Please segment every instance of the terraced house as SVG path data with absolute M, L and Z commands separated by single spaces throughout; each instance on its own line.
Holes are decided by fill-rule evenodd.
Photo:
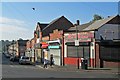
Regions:
M 110 16 L 106 18 L 93 22 L 89 22 L 84 24 L 79 25 L 79 20 L 77 20 L 77 24 L 74 24 L 74 25 L 67 19 L 63 16 L 59 17 L 48 24 L 39 23 L 38 21 L 35 31 L 34 29 L 34 37 L 30 42 L 32 46 L 30 47 L 32 50 L 32 54 L 31 54 L 34 59 L 33 61 L 43 63 L 45 56 L 49 61 L 50 55 L 51 54 L 55 55 L 54 56 L 56 66 L 57 65 L 77 65 L 78 59 L 79 61 L 79 66 L 81 66 L 81 61 L 82 59 L 86 59 L 89 67 L 93 67 L 94 68 L 99 67 L 103 68 L 104 67 L 118 67 L 118 65 L 120 62 L 119 58 L 120 54 L 119 55 L 120 46 L 119 48 L 120 42 L 120 24 L 119 19 L 120 21 L 120 16 L 118 15 L 114 16 Z M 75 40 L 78 39 L 79 43 L 78 47 L 75 46 Z

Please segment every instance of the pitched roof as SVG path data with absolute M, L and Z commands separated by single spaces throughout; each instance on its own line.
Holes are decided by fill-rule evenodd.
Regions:
M 81 31 L 86 28 L 94 22 L 89 22 L 81 25 L 79 25 L 77 26 L 79 31 Z M 76 29 L 76 27 L 71 27 L 71 28 L 67 30 L 69 31 L 75 31 Z
M 50 24 L 46 26 L 42 31 L 42 36 L 45 37 L 43 36 L 48 36 L 50 32 L 51 33 L 54 32 L 52 31 L 56 29 L 61 30 L 66 30 L 70 28 L 70 27 L 74 25 L 67 19 L 63 16 L 62 16 L 58 18 L 49 23 Z
M 58 18 L 49 23 L 49 25 L 46 26 L 43 30 L 47 29 L 51 25 L 57 21 L 62 17 Z M 63 17 L 63 16 L 62 16 Z
M 41 31 L 48 25 L 50 24 L 46 24 L 42 23 L 42 24 L 38 22 L 37 24 L 38 24 L 41 30 Z
M 29 40 L 16 40 L 18 41 L 18 45 L 21 46 L 26 46 L 26 42 Z
M 90 30 L 94 30 L 98 29 L 113 19 L 118 16 L 117 14 L 117 16 L 113 16 L 100 20 L 96 21 L 92 24 L 83 30 L 84 31 Z

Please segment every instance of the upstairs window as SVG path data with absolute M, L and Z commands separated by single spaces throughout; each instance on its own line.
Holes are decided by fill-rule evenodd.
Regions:
M 38 29 L 37 32 L 37 38 L 40 38 L 40 33 Z

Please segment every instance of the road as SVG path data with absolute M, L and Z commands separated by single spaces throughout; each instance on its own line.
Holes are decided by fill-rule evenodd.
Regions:
M 20 65 L 16 62 L 10 62 L 8 57 L 7 59 L 3 54 L 2 57 L 2 78 L 118 78 L 118 75 L 117 74 L 103 71 L 104 72 L 94 71 L 65 71 L 61 69 L 62 70 L 56 70 L 53 68 L 54 69 L 50 69 L 48 68 L 49 69 L 44 69 L 44 68 L 31 65 Z

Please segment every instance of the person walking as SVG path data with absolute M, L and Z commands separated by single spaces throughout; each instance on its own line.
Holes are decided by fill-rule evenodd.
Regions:
M 42 67 L 47 68 L 47 59 L 44 59 L 44 66 Z
M 42 67 L 47 68 L 48 60 L 48 58 L 47 60 L 48 55 L 47 51 L 44 51 L 44 66 Z
M 50 66 L 52 67 L 54 64 L 53 54 L 51 54 L 50 57 Z

